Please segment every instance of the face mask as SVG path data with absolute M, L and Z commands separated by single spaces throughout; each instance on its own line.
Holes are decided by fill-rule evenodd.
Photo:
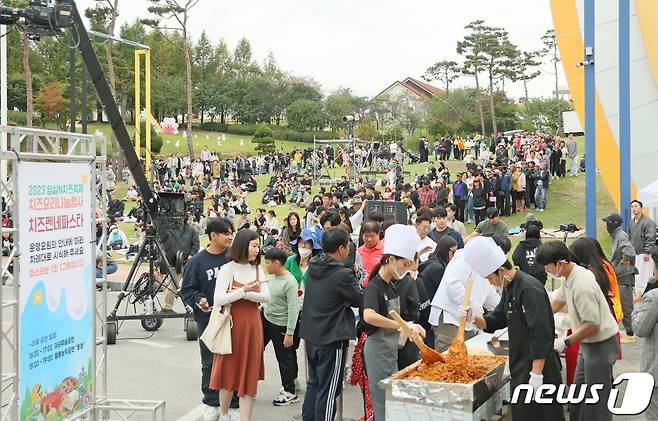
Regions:
M 305 258 L 304 259 L 308 257 L 312 254 L 312 250 L 310 249 L 305 248 L 301 248 L 298 250 L 301 258 Z
M 404 272 L 400 274 L 397 269 L 396 265 L 394 263 L 393 267 L 393 271 L 397 280 L 399 280 L 403 278 L 410 272 L 409 270 L 405 270 Z

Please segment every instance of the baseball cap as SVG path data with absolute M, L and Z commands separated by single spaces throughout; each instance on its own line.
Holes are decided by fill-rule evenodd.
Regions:
M 602 221 L 607 223 L 609 222 L 614 223 L 618 225 L 620 225 L 623 223 L 623 219 L 620 214 L 616 213 L 610 213 L 609 215 L 602 219 Z

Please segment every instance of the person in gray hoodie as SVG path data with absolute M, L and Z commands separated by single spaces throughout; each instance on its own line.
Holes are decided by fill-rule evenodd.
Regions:
M 636 304 L 632 314 L 632 321 L 634 330 L 638 337 L 644 338 L 642 346 L 640 370 L 651 374 L 655 380 L 653 393 L 653 397 L 645 413 L 647 420 L 658 420 L 658 395 L 658 289 L 654 288 L 646 292 L 642 295 L 638 295 L 635 301 Z M 658 251 L 654 250 L 651 255 L 653 262 L 654 270 L 654 274 L 658 274 Z
M 625 336 L 621 338 L 621 343 L 631 343 L 635 341 L 631 319 L 631 314 L 633 310 L 633 300 L 636 269 L 634 264 L 635 260 L 635 251 L 626 232 L 621 227 L 623 220 L 620 214 L 612 213 L 602 220 L 606 223 L 606 227 L 613 240 L 612 249 L 611 262 L 615 269 L 620 292 L 622 308 L 624 315 L 623 324 L 626 332 Z

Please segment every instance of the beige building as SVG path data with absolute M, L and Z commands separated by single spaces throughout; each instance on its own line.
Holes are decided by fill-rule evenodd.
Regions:
M 389 86 L 374 97 L 373 100 L 381 100 L 389 105 L 391 117 L 395 118 L 406 111 L 427 113 L 429 109 L 427 103 L 436 95 L 443 93 L 441 89 L 422 81 L 409 77 L 401 81 L 396 81 Z

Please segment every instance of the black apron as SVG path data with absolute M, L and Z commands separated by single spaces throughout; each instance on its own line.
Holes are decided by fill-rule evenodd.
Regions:
M 525 311 L 521 303 L 517 301 L 517 297 L 513 294 L 506 294 L 507 301 L 506 305 L 509 341 L 509 365 L 511 377 L 510 383 L 512 395 L 517 385 L 529 383 L 529 374 L 532 368 L 532 360 L 528 354 L 529 344 L 528 327 L 525 317 Z M 519 403 L 512 406 L 512 420 L 517 421 L 531 420 L 536 421 L 558 421 L 564 419 L 564 413 L 562 404 L 555 403 L 548 405 L 544 404 L 540 405 L 533 401 L 529 404 L 524 403 L 526 393 L 521 393 Z M 561 372 L 557 353 L 553 352 L 546 358 L 543 373 L 543 383 L 558 385 L 562 383 Z

